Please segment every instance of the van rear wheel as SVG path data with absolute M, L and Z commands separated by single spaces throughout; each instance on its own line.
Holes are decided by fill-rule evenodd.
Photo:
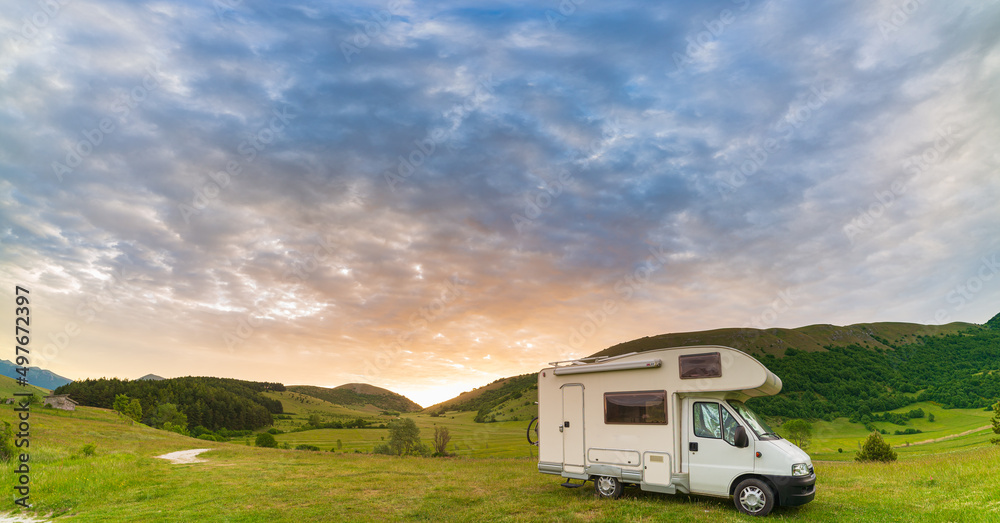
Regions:
M 616 499 L 621 496 L 623 489 L 623 484 L 618 478 L 607 476 L 598 476 L 593 479 L 596 493 L 600 498 Z
M 772 510 L 775 503 L 775 498 L 772 489 L 763 481 L 756 479 L 747 479 L 742 482 L 736 487 L 733 497 L 734 503 L 739 510 L 746 514 L 754 516 L 767 516 Z

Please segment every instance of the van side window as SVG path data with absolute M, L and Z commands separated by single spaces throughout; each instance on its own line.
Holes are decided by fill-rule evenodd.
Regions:
M 613 392 L 604 394 L 605 404 L 605 424 L 667 424 L 666 401 L 666 391 L 642 391 L 640 392 Z
M 733 416 L 724 408 L 720 408 L 722 416 L 722 425 L 723 439 L 730 444 L 734 446 L 736 445 L 735 440 L 735 433 L 739 424 Z
M 693 410 L 693 424 L 695 436 L 709 438 L 723 439 L 728 443 L 735 446 L 735 432 L 740 423 L 724 408 L 714 402 L 695 402 Z
M 718 403 L 710 402 L 695 402 L 693 410 L 694 432 L 696 436 L 710 438 L 721 438 L 722 434 L 720 420 L 720 412 Z
M 678 356 L 680 379 L 711 378 L 722 377 L 721 355 L 717 352 L 711 353 Z

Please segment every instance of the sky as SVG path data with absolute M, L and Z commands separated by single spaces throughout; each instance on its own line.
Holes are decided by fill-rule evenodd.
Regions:
M 535 372 L 548 362 L 586 356 L 614 344 L 650 335 L 729 327 L 762 328 L 883 321 L 983 323 L 1000 311 L 1000 4 L 983 2 L 792 2 L 743 0 L 711 2 L 336 2 L 43 0 L 8 4 L 0 17 L 0 320 L 13 334 L 17 285 L 30 292 L 31 363 L 70 378 L 207 375 L 325 386 L 362 382 L 389 388 L 426 406 L 506 376 Z

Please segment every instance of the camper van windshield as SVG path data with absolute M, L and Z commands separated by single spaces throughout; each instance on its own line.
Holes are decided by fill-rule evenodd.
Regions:
M 729 400 L 728 402 L 756 433 L 759 438 L 780 438 L 767 423 L 760 417 L 742 402 L 734 400 Z

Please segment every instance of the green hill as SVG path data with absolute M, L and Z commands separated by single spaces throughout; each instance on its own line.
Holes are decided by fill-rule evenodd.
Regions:
M 110 409 L 117 395 L 122 394 L 140 401 L 144 422 L 151 425 L 156 424 L 154 419 L 158 406 L 166 404 L 175 404 L 178 411 L 187 416 L 188 428 L 203 426 L 213 430 L 224 428 L 232 430 L 254 429 L 271 425 L 273 421 L 272 414 L 282 414 L 282 402 L 265 397 L 262 392 L 285 390 L 281 383 L 254 382 L 225 378 L 203 377 L 182 377 L 162 380 L 121 380 L 117 378 L 87 379 L 70 383 L 55 390 L 56 394 L 68 394 L 81 405 Z
M 404 396 L 382 388 L 366 384 L 356 383 L 351 383 L 332 388 L 303 385 L 288 386 L 286 390 L 321 399 L 334 404 L 354 408 L 363 408 L 368 405 L 387 411 L 409 412 L 422 411 L 422 407 Z
M 671 333 L 641 338 L 615 345 L 594 354 L 593 356 L 612 356 L 661 348 L 696 345 L 720 345 L 735 348 L 752 355 L 761 356 L 769 354 L 781 357 L 788 348 L 809 352 L 822 351 L 830 347 L 845 347 L 853 344 L 873 348 L 885 349 L 916 342 L 920 336 L 938 336 L 958 333 L 978 326 L 974 324 L 958 322 L 937 326 L 896 322 L 881 322 L 839 326 L 823 324 L 806 326 L 793 329 L 773 328 L 764 330 L 751 328 L 728 328 L 693 332 Z
M 534 403 L 537 399 L 537 378 L 534 373 L 499 379 L 487 385 L 461 394 L 457 397 L 424 409 L 426 412 L 463 411 L 478 411 L 476 421 L 500 421 L 530 419 L 537 410 Z
M 0 398 L 13 398 L 15 392 L 31 392 L 40 397 L 50 394 L 51 391 L 47 389 L 30 385 L 26 387 L 20 386 L 15 379 L 5 376 L 0 375 Z
M 990 319 L 984 326 L 984 327 L 995 330 L 1000 330 L 1000 314 L 997 315 Z
M 720 345 L 740 349 L 761 361 L 784 381 L 782 392 L 777 396 L 753 400 L 755 407 L 768 416 L 831 420 L 842 416 L 869 427 L 880 419 L 874 414 L 904 407 L 920 401 L 933 402 L 946 408 L 985 408 L 1000 399 L 1000 318 L 999 314 L 983 326 L 959 322 L 936 326 L 897 322 L 869 323 L 841 326 L 819 324 L 792 329 L 771 329 L 731 328 L 706 331 L 662 334 L 621 343 L 598 352 L 593 356 L 610 356 L 677 346 Z M 522 419 L 534 414 L 537 395 L 535 376 L 531 374 L 502 379 L 426 409 L 428 413 L 449 410 L 476 411 L 478 421 Z

